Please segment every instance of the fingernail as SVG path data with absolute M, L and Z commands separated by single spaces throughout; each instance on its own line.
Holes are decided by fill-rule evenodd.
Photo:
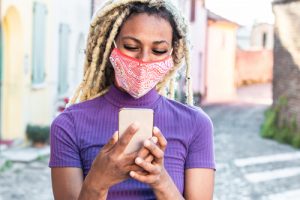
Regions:
M 118 136 L 118 131 L 116 131 L 113 135 L 114 142 L 115 140 L 116 142 L 119 138 L 118 139 L 119 134 Z
M 132 177 L 134 177 L 135 173 L 136 172 L 130 171 L 129 175 Z
M 136 164 L 140 164 L 144 161 L 139 157 L 137 157 L 135 160 Z
M 156 127 L 155 128 L 154 126 L 153 131 L 157 133 L 159 132 L 159 129 Z
M 147 140 L 144 142 L 144 146 L 149 147 L 151 144 L 149 140 Z
M 158 142 L 158 138 L 157 137 L 153 137 L 151 138 L 154 143 L 156 144 Z

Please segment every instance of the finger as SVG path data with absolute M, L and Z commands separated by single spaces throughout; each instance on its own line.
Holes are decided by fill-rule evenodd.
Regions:
M 108 151 L 117 143 L 118 139 L 118 132 L 116 131 L 112 136 L 107 144 L 104 145 L 103 148 L 104 151 Z
M 138 153 L 138 157 L 142 157 L 140 158 L 145 159 L 149 154 L 150 153 L 148 149 L 143 146 L 142 147 L 139 151 Z
M 126 171 L 130 172 L 131 171 L 140 172 L 147 173 L 143 168 L 135 164 L 134 164 L 132 165 L 131 165 L 127 167 L 126 166 Z
M 137 171 L 131 170 L 138 174 L 144 176 L 150 175 L 149 174 L 149 173 L 145 171 Z
M 141 159 L 145 159 L 148 158 L 149 154 L 149 150 L 147 148 L 143 147 L 142 147 L 138 153 L 138 157 L 143 158 Z M 152 137 L 151 140 L 156 144 L 158 141 L 157 137 Z M 150 163 L 152 161 L 151 159 Z
M 139 166 L 143 168 L 143 169 L 151 174 L 159 174 L 160 172 L 159 167 L 156 166 L 148 162 L 146 162 L 142 159 L 138 157 L 135 159 L 135 163 Z
M 163 159 L 164 155 L 164 153 L 160 147 L 159 147 L 155 144 L 149 140 L 146 140 L 144 143 L 144 145 L 150 152 L 154 157 L 154 160 L 159 163 L 161 163 Z
M 143 159 L 147 162 L 152 163 L 152 162 L 154 159 L 153 155 L 149 154 L 146 159 Z
M 131 165 L 135 163 L 135 161 L 134 161 L 138 156 L 137 152 L 133 152 L 128 154 L 122 155 L 122 164 L 123 162 L 125 166 Z
M 129 126 L 124 133 L 125 134 L 122 134 L 121 138 L 119 138 L 117 145 L 116 151 L 119 153 L 125 152 L 124 151 L 125 149 L 134 135 L 138 130 L 139 128 L 139 124 L 135 122 Z
M 155 177 L 157 176 L 150 175 L 146 175 L 140 174 L 134 171 L 130 171 L 129 175 L 134 179 L 141 182 L 149 184 L 154 182 L 156 178 Z
M 156 138 L 157 136 L 159 146 L 161 147 L 162 151 L 166 151 L 165 150 L 167 146 L 167 141 L 166 139 L 161 132 L 157 127 L 154 127 L 153 132 L 153 134 Z

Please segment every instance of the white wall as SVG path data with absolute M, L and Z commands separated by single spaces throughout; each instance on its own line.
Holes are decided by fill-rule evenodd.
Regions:
M 194 93 L 199 93 L 203 94 L 205 90 L 205 59 L 206 43 L 207 21 L 207 10 L 202 7 L 203 3 L 202 0 L 196 0 L 196 6 L 195 21 L 191 23 L 191 1 L 183 0 L 178 0 L 174 1 L 175 5 L 179 7 L 179 8 L 183 13 L 185 17 L 189 24 L 189 29 L 191 48 L 191 63 L 192 71 L 191 69 L 193 84 L 193 89 Z
M 258 24 L 255 24 L 252 29 L 251 38 L 251 47 L 257 49 L 261 49 L 265 48 L 271 50 L 272 48 L 273 50 L 274 42 L 274 26 L 271 24 L 262 23 Z M 263 35 L 266 34 L 266 40 L 265 47 L 263 45 Z
M 193 89 L 194 93 L 199 93 L 203 94 L 205 91 L 205 68 L 206 56 L 205 52 L 206 50 L 207 18 L 207 13 L 206 9 L 202 8 L 199 8 L 196 12 L 196 20 L 190 24 L 191 44 L 192 44 L 191 57 L 192 71 L 193 85 Z
M 52 33 L 53 37 L 52 42 L 52 51 L 51 55 L 52 59 L 51 82 L 51 91 L 52 95 L 53 109 L 56 109 L 58 99 L 65 97 L 69 97 L 73 95 L 75 89 L 79 84 L 82 79 L 83 73 L 84 54 L 84 50 L 86 45 L 86 40 L 89 28 L 91 13 L 91 1 L 83 0 L 66 0 L 62 1 L 58 0 L 55 0 L 53 4 L 53 9 L 55 13 L 52 26 L 53 26 Z M 68 91 L 64 96 L 59 96 L 57 89 L 58 85 L 59 49 L 59 32 L 60 24 L 67 24 L 70 29 L 69 47 L 68 62 L 67 78 L 69 87 L 68 86 Z M 52 114 L 55 115 L 55 110 Z

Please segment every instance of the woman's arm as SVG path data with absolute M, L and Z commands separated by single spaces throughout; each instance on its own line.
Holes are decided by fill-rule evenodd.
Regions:
M 83 176 L 82 169 L 78 168 L 62 168 L 52 167 L 52 182 L 54 195 L 56 200 L 71 200 L 75 199 L 82 200 L 90 200 L 94 199 L 101 200 L 105 200 L 109 189 L 111 186 L 123 181 L 129 177 L 129 171 L 141 171 L 141 168 L 134 164 L 134 160 L 137 156 L 137 152 L 129 154 L 125 154 L 124 151 L 131 139 L 138 129 L 138 124 L 132 124 L 125 132 L 119 140 L 117 131 L 111 139 L 101 150 L 96 157 L 86 178 L 83 181 Z
M 95 200 L 93 199 L 101 200 L 105 200 L 107 196 L 108 190 L 109 189 L 105 189 L 101 190 L 100 188 L 94 188 L 92 183 L 91 183 L 87 181 L 83 182 L 83 176 L 82 169 L 78 168 L 75 168 L 67 167 L 65 168 L 52 168 L 51 170 L 52 184 L 53 192 L 55 200 L 75 200 L 82 199 L 86 200 L 88 199 Z
M 186 200 L 212 200 L 213 198 L 214 184 L 214 176 L 215 172 L 213 169 L 195 168 L 193 169 L 187 169 L 185 172 L 185 188 L 184 195 Z
M 82 169 L 78 168 L 72 168 L 68 167 L 66 168 L 52 168 L 51 170 L 52 186 L 54 197 L 57 200 L 77 200 L 78 197 L 81 190 L 82 185 L 83 181 L 83 176 Z

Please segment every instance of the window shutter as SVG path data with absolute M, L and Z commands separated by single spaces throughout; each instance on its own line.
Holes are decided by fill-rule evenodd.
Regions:
M 59 71 L 58 78 L 58 94 L 60 95 L 64 95 L 68 90 L 68 68 L 69 62 L 68 64 L 69 56 L 69 39 L 70 29 L 68 25 L 66 24 L 61 24 L 59 28 L 59 68 L 58 73 Z
M 33 14 L 33 39 L 32 60 L 32 83 L 35 84 L 40 84 L 44 82 L 45 80 L 45 57 L 46 35 L 46 18 L 47 10 L 45 5 L 41 3 L 36 2 L 34 3 Z
M 2 52 L 3 45 L 2 36 L 2 30 L 0 26 L 0 99 L 1 97 L 2 81 L 2 65 L 3 67 L 2 63 L 3 65 Z M 1 107 L 1 103 L 0 105 Z M 0 100 L 1 102 L 1 99 Z

